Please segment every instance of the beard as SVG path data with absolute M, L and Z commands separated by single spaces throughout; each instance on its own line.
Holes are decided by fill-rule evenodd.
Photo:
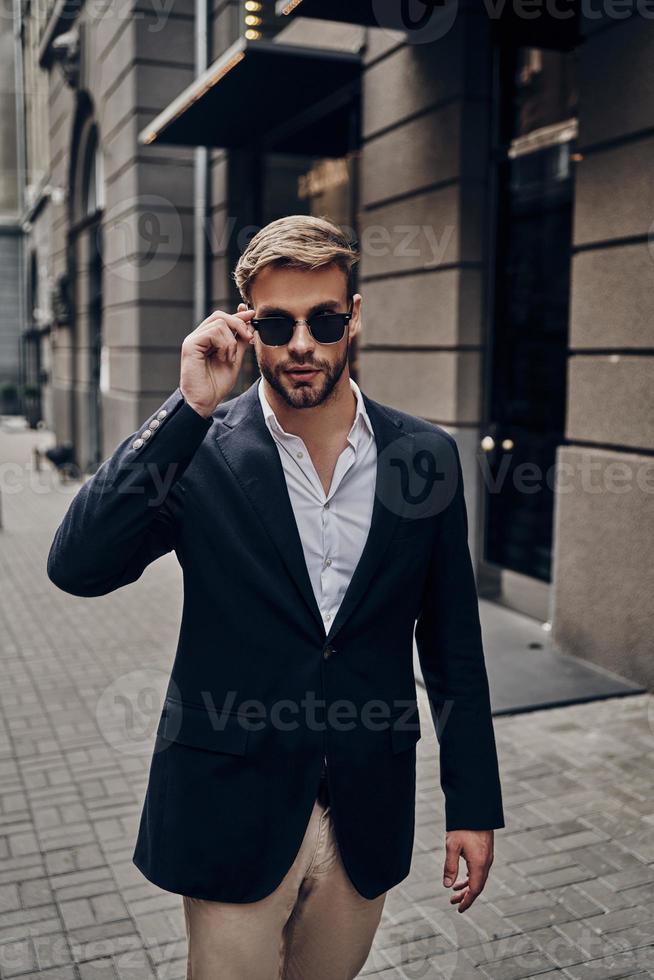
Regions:
M 315 407 L 326 401 L 332 394 L 348 362 L 349 339 L 341 359 L 335 363 L 327 362 L 314 359 L 308 362 L 288 361 L 271 368 L 266 362 L 265 357 L 257 358 L 260 371 L 273 390 L 280 396 L 289 407 L 298 409 Z M 322 372 L 313 382 L 297 385 L 286 376 L 286 371 L 299 367 L 306 368 L 314 368 Z

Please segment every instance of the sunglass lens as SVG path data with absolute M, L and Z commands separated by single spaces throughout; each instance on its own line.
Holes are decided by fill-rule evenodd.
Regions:
M 341 314 L 324 314 L 310 318 L 309 322 L 312 335 L 318 343 L 327 344 L 336 343 L 342 339 L 344 333 L 345 323 L 345 317 Z
M 294 324 L 289 318 L 281 317 L 260 318 L 257 327 L 261 341 L 264 345 L 273 346 L 281 346 L 287 344 L 291 339 L 293 334 Z

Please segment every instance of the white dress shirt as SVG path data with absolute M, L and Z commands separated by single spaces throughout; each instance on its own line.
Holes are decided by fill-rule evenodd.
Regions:
M 374 433 L 359 387 L 350 377 L 350 384 L 357 401 L 355 417 L 347 438 L 348 445 L 343 449 L 336 463 L 328 493 L 324 489 L 304 442 L 299 436 L 285 432 L 264 394 L 262 378 L 258 385 L 258 392 L 266 423 L 277 445 L 311 583 L 327 634 L 347 589 L 366 542 L 371 522 L 376 483 L 377 451 Z M 326 774 L 326 757 L 324 757 L 322 774 Z
M 375 493 L 377 450 L 372 426 L 358 385 L 350 378 L 350 384 L 357 401 L 356 414 L 347 438 L 348 444 L 338 457 L 328 494 L 324 489 L 302 437 L 284 431 L 264 393 L 263 380 L 259 381 L 258 392 L 267 425 L 277 445 L 312 587 L 327 634 L 337 612 L 359 560 L 369 532 Z

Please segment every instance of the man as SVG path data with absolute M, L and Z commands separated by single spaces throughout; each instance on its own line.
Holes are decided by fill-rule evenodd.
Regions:
M 51 581 L 71 594 L 102 595 L 136 580 L 151 561 L 174 549 L 184 572 L 184 607 L 178 647 L 161 715 L 133 861 L 160 888 L 182 894 L 188 940 L 188 977 L 197 980 L 350 980 L 362 969 L 378 927 L 387 891 L 409 873 L 414 835 L 416 743 L 420 736 L 412 653 L 414 631 L 439 743 L 446 816 L 445 882 L 460 913 L 469 908 L 484 886 L 493 857 L 493 831 L 504 823 L 459 456 L 455 440 L 442 428 L 369 399 L 349 375 L 348 346 L 361 329 L 361 295 L 352 291 L 352 271 L 358 255 L 337 227 L 324 219 L 293 215 L 273 222 L 254 236 L 233 273 L 244 301 L 233 314 L 217 310 L 183 340 L 179 386 L 140 429 L 125 439 L 77 494 L 53 541 L 47 565 Z M 249 345 L 253 345 L 261 377 L 242 394 L 228 400 Z M 459 857 L 467 863 L 467 875 L 458 880 Z

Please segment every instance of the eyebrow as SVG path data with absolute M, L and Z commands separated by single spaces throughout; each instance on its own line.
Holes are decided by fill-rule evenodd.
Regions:
M 259 318 L 267 316 L 280 315 L 292 317 L 292 313 L 280 307 L 268 306 L 263 306 L 261 310 L 257 315 Z M 307 317 L 320 310 L 327 308 L 332 308 L 340 306 L 340 301 L 332 299 L 326 299 L 312 306 L 307 313 Z

